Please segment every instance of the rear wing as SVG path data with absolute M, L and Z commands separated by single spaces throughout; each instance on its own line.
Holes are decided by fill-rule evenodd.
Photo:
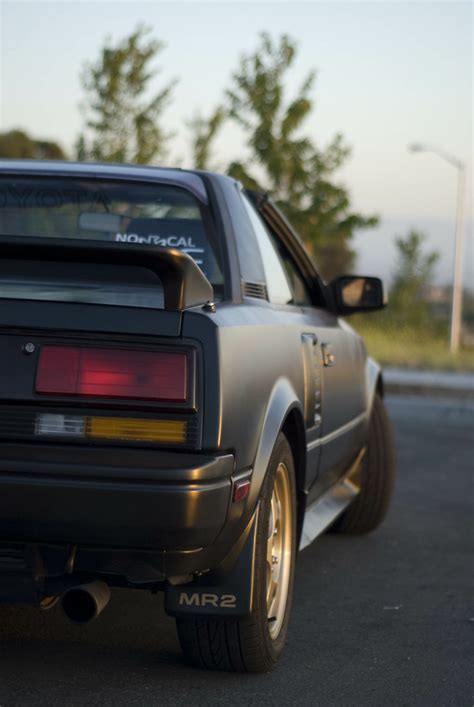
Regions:
M 142 267 L 154 273 L 163 289 L 165 310 L 179 311 L 213 301 L 213 288 L 201 270 L 189 255 L 177 249 L 164 247 L 100 241 L 82 241 L 77 239 L 65 240 L 47 238 L 15 237 L 2 237 L 0 239 L 0 261 L 7 259 L 82 264 L 136 266 Z

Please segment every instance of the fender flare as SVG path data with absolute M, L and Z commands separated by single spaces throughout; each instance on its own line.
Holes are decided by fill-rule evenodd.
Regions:
M 304 414 L 302 405 L 290 381 L 285 378 L 278 378 L 271 392 L 265 413 L 253 467 L 251 491 L 249 501 L 249 508 L 255 508 L 257 503 L 268 466 L 277 438 L 289 414 L 294 410 L 298 410 L 303 421 Z

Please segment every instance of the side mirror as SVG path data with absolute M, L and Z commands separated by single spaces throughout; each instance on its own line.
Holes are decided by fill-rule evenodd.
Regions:
M 384 293 L 383 283 L 379 278 L 347 275 L 338 278 L 330 283 L 329 287 L 331 291 L 337 314 L 348 315 L 356 312 L 373 311 L 384 308 L 386 304 Z

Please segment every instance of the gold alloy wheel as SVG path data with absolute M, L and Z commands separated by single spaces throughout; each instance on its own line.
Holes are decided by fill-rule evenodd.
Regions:
M 288 469 L 284 463 L 280 463 L 276 470 L 272 495 L 268 530 L 266 566 L 267 571 L 266 596 L 270 636 L 274 641 L 278 636 L 282 627 L 287 602 L 292 558 L 292 528 L 293 524 L 290 481 Z

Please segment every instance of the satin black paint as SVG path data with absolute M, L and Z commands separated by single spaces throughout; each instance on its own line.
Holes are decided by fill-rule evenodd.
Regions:
M 376 390 L 383 391 L 380 367 L 368 357 L 362 339 L 339 317 L 333 288 L 323 283 L 293 230 L 278 210 L 262 195 L 248 193 L 266 224 L 297 265 L 311 295 L 312 305 L 277 305 L 267 301 L 263 262 L 238 182 L 212 173 L 124 166 L 0 160 L 0 175 L 73 176 L 168 183 L 189 189 L 212 214 L 226 280 L 225 298 L 214 307 L 204 306 L 213 290 L 188 256 L 176 251 L 158 248 L 91 243 L 71 245 L 49 239 L 47 249 L 40 239 L 0 240 L 0 277 L 19 260 L 44 261 L 45 273 L 53 260 L 71 268 L 76 263 L 111 264 L 143 267 L 165 280 L 165 309 L 160 311 L 108 305 L 0 299 L 0 362 L 4 376 L 0 383 L 0 415 L 15 405 L 27 409 L 80 411 L 85 414 L 111 407 L 110 401 L 89 401 L 33 395 L 38 350 L 47 342 L 139 348 L 186 347 L 195 351 L 193 408 L 186 412 L 194 416 L 196 435 L 192 450 L 97 444 L 11 439 L 0 441 L 0 586 L 7 574 L 0 597 L 9 601 L 61 591 L 77 579 L 107 578 L 111 585 L 162 588 L 166 579 L 206 572 L 209 581 L 199 580 L 199 587 L 219 587 L 218 595 L 235 593 L 228 581 L 237 563 L 246 565 L 238 574 L 248 593 L 252 571 L 253 530 L 259 495 L 274 444 L 280 429 L 288 436 L 295 460 L 300 530 L 306 508 L 342 477 L 365 444 L 368 418 Z M 130 400 L 112 408 L 118 414 L 170 414 L 171 407 Z M 251 493 L 244 502 L 232 503 L 233 483 L 243 478 L 251 479 Z M 239 584 L 238 605 L 245 608 L 251 600 Z M 180 611 L 176 593 L 170 593 L 170 611 Z M 34 343 L 34 353 L 25 356 L 25 343 Z M 37 576 L 33 587 L 24 578 Z M 249 290 L 262 296 L 247 297 Z

